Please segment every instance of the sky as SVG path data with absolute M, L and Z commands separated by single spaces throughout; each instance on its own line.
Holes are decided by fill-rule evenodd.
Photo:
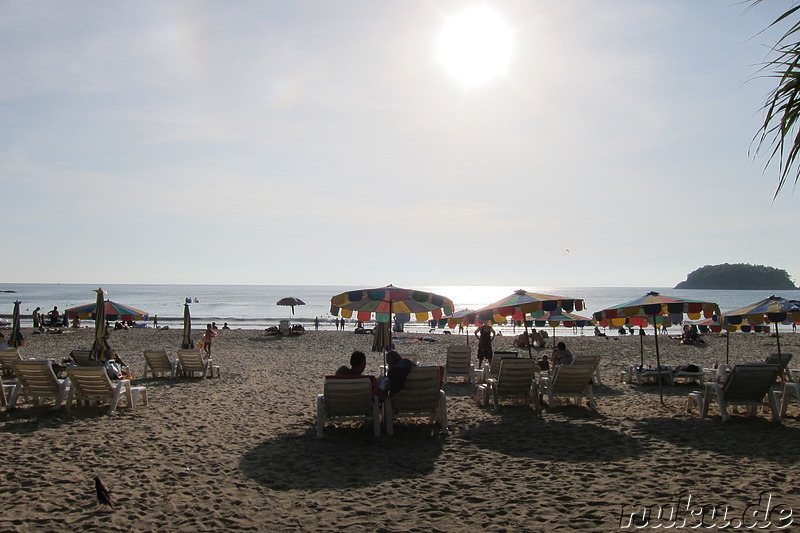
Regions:
M 0 4 L 0 187 L 4 249 L 0 282 L 267 284 L 352 285 L 673 286 L 704 264 L 751 263 L 785 269 L 800 283 L 800 249 L 796 218 L 798 195 L 790 185 L 773 201 L 778 171 L 753 152 L 765 99 L 775 81 L 758 73 L 781 29 L 764 30 L 789 3 L 764 2 L 750 9 L 738 0 L 526 0 L 369 2 L 364 0 L 200 1 L 3 0 Z M 476 4 L 485 6 L 507 27 L 512 51 L 507 67 L 496 77 L 478 85 L 463 84 L 437 57 L 437 41 L 445 25 Z

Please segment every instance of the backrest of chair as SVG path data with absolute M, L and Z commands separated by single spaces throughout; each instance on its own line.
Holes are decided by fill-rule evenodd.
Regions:
M 91 350 L 74 350 L 69 354 L 78 366 L 102 366 L 102 363 L 100 361 L 90 360 Z
M 172 364 L 167 354 L 166 350 L 144 350 L 144 357 L 149 368 L 154 371 L 171 371 L 172 368 Z
M 18 380 L 22 385 L 25 392 L 31 394 L 57 394 L 59 390 L 60 385 L 54 372 L 50 361 L 42 360 L 19 360 L 11 363 Z
M 778 365 L 762 363 L 751 363 L 735 365 L 731 371 L 723 386 L 723 395 L 726 400 L 746 400 L 761 401 L 771 389 L 779 373 Z
M 104 367 L 69 367 L 65 370 L 70 381 L 76 397 L 82 397 L 103 398 L 113 396 L 114 388 Z
M 403 389 L 392 396 L 392 405 L 395 410 L 399 411 L 403 410 L 412 411 L 434 410 L 438 405 L 441 386 L 441 370 L 439 366 L 418 366 L 412 368 L 406 379 L 406 383 Z
M 537 361 L 533 359 L 523 358 L 504 358 L 501 363 L 497 379 L 497 388 L 499 393 L 526 392 L 530 390 L 534 378 Z
M 792 353 L 772 353 L 765 359 L 765 364 L 776 365 L 776 366 L 780 365 L 781 370 L 785 369 L 792 358 Z
M 330 416 L 346 416 L 372 414 L 373 392 L 372 378 L 368 377 L 348 378 L 325 377 L 324 386 L 324 400 L 325 412 Z
M 291 332 L 290 324 L 289 320 L 284 319 L 279 321 L 279 331 L 282 333 L 287 333 L 287 334 Z
M 446 368 L 449 373 L 465 373 L 469 371 L 471 356 L 470 346 L 464 345 L 456 345 L 448 345 L 446 359 Z
M 179 349 L 177 353 L 180 361 L 182 371 L 187 372 L 200 372 L 204 371 L 205 367 L 201 351 L 198 349 Z
M 12 364 L 14 361 L 18 361 L 22 359 L 18 349 L 16 348 L 8 348 L 0 351 L 0 369 L 4 372 L 13 372 Z
M 596 355 L 575 355 L 571 364 L 571 366 L 578 366 L 585 365 L 592 366 L 592 368 L 596 369 L 600 362 L 602 356 Z
M 490 373 L 493 375 L 497 375 L 499 371 L 501 362 L 505 359 L 512 359 L 517 358 L 518 355 L 517 352 L 495 352 L 493 355 L 492 361 L 490 365 Z
M 587 386 L 593 375 L 593 367 L 586 365 L 580 365 L 576 366 L 568 365 L 558 365 L 555 370 L 552 378 L 551 387 L 554 393 L 581 393 Z

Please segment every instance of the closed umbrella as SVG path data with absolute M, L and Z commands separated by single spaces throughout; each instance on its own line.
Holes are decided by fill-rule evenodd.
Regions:
M 12 323 L 12 330 L 8 344 L 10 347 L 17 348 L 21 346 L 25 346 L 25 342 L 20 329 L 20 301 L 15 301 L 14 305 Z
M 662 391 L 660 356 L 658 342 L 658 325 L 680 322 L 685 314 L 694 321 L 702 316 L 709 318 L 720 313 L 716 303 L 684 299 L 662 295 L 653 290 L 640 298 L 599 311 L 593 314 L 594 321 L 604 326 L 620 327 L 627 323 L 643 328 L 650 324 L 654 327 L 655 344 L 658 376 L 658 384 L 661 403 L 663 404 L 663 389 Z M 640 348 L 643 366 L 643 347 Z
M 89 355 L 89 360 L 104 363 L 112 360 L 116 360 L 122 364 L 119 358 L 110 346 L 107 339 L 107 332 L 104 295 L 107 293 L 101 287 L 93 291 L 97 293 L 97 298 L 94 315 L 95 321 L 95 339 Z
M 183 335 L 181 347 L 183 349 L 190 349 L 195 348 L 191 338 L 191 318 L 190 314 L 189 305 L 191 299 L 187 298 L 184 305 L 183 328 Z

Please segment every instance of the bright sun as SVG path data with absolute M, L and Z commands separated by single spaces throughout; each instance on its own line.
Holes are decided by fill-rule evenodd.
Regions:
M 464 10 L 447 19 L 438 39 L 436 49 L 438 62 L 442 64 L 446 71 L 465 86 L 470 87 L 486 83 L 506 73 L 512 55 L 512 32 L 496 11 L 484 5 L 479 5 Z

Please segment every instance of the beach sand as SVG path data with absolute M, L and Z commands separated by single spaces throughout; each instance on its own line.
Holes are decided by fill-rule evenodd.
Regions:
M 550 408 L 537 417 L 529 407 L 509 405 L 497 412 L 476 406 L 474 387 L 460 382 L 446 384 L 450 435 L 443 437 L 422 421 L 400 421 L 393 436 L 372 437 L 371 424 L 349 423 L 326 427 L 326 439 L 315 439 L 315 396 L 322 391 L 322 377 L 346 362 L 354 348 L 368 353 L 368 371 L 377 372 L 379 356 L 369 352 L 372 337 L 345 332 L 312 332 L 283 339 L 253 330 L 222 331 L 214 344 L 214 359 L 223 371 L 220 380 L 146 379 L 150 405 L 132 410 L 124 407 L 111 417 L 100 407 L 56 411 L 24 404 L 12 411 L 0 411 L 3 483 L 0 487 L 0 530 L 5 531 L 466 531 L 611 531 L 620 529 L 622 511 L 642 513 L 642 506 L 680 507 L 701 505 L 728 506 L 728 520 L 749 512 L 750 523 L 762 519 L 766 498 L 795 512 L 794 523 L 800 522 L 800 408 L 792 406 L 782 426 L 771 422 L 768 415 L 722 423 L 717 411 L 708 419 L 684 413 L 686 397 L 697 385 L 664 386 L 666 408 L 660 405 L 657 387 L 619 383 L 622 366 L 640 362 L 640 337 L 565 337 L 573 354 L 602 354 L 603 386 L 596 386 L 597 413 L 576 405 Z M 166 348 L 173 356 L 182 339 L 180 329 L 114 331 L 109 342 L 138 376 L 142 373 L 144 349 Z M 36 335 L 26 328 L 23 357 L 62 359 L 73 349 L 91 347 L 93 329 Z M 725 338 L 706 334 L 704 346 L 682 346 L 674 339 L 660 337 L 661 363 L 711 365 L 725 360 Z M 447 344 L 465 342 L 458 335 L 434 335 L 435 342 L 421 340 L 424 335 L 403 334 L 398 351 L 417 355 L 424 364 L 444 364 Z M 731 363 L 762 359 L 776 348 L 775 337 L 736 333 L 729 342 Z M 115 510 L 101 510 L 95 499 L 92 476 L 99 476 L 111 492 Z M 800 335 L 782 334 L 782 351 L 800 356 Z M 644 337 L 645 364 L 656 365 L 652 334 Z M 512 337 L 497 337 L 494 349 L 510 349 Z

